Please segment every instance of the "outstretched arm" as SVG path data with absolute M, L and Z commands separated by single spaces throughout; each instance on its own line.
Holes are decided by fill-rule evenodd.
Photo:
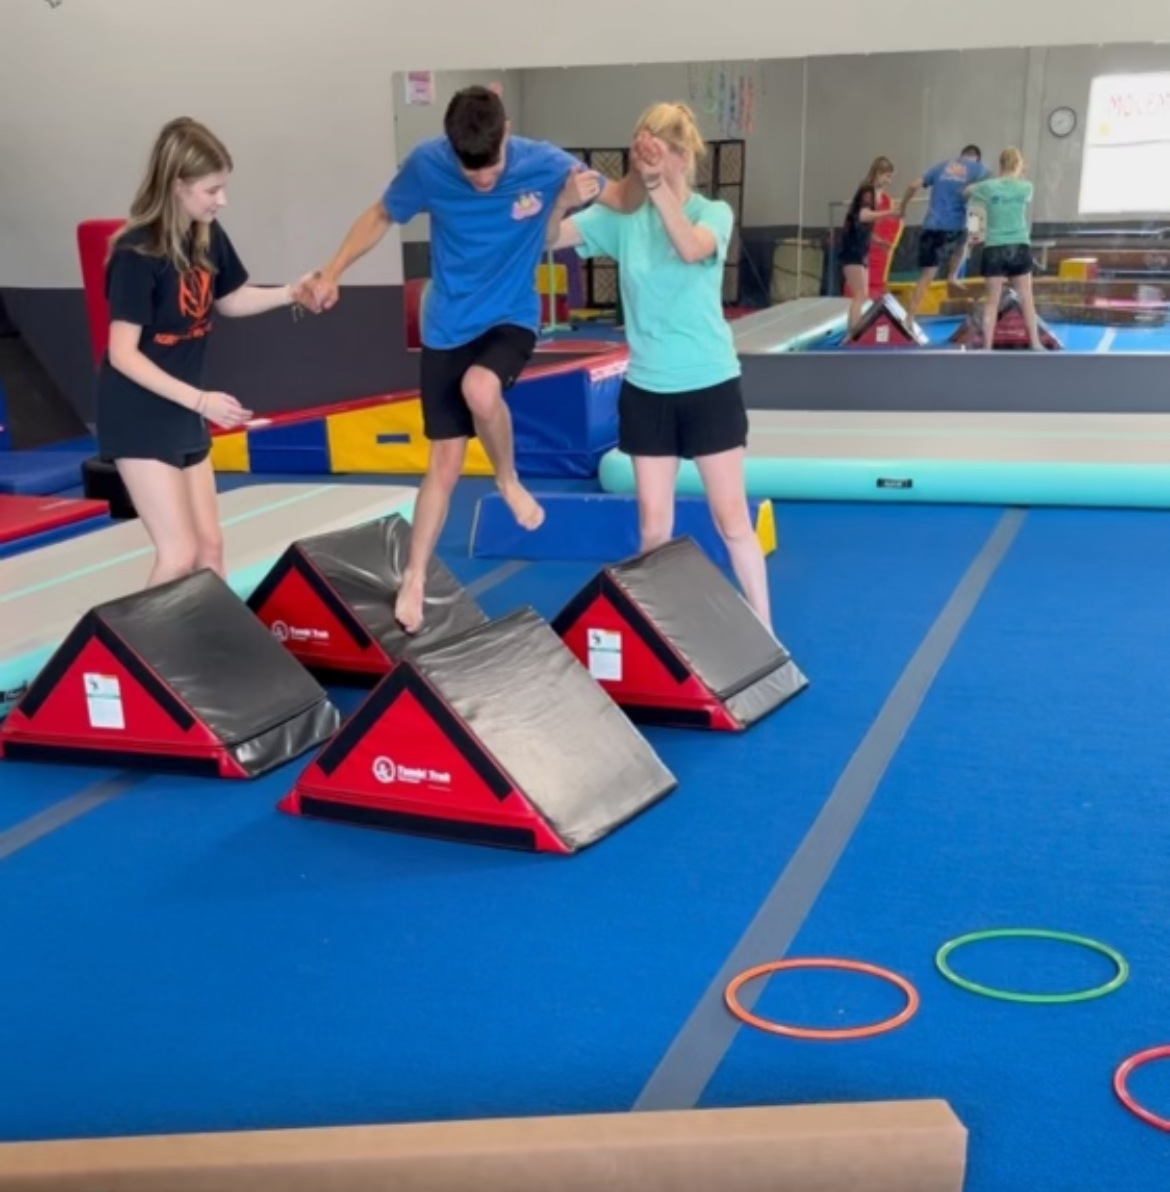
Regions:
M 554 251 L 561 248 L 575 247 L 581 241 L 561 243 L 562 228 L 570 211 L 585 207 L 595 199 L 601 191 L 605 180 L 601 175 L 582 166 L 575 166 L 564 184 L 546 221 L 545 248 Z
M 631 214 L 639 210 L 647 198 L 647 191 L 644 182 L 636 170 L 631 170 L 619 181 L 607 180 L 598 198 L 600 204 L 622 214 Z
M 905 216 L 909 211 L 910 205 L 918 190 L 924 186 L 924 179 L 920 177 L 910 183 L 907 189 L 900 205 L 900 210 Z
M 352 224 L 339 248 L 324 270 L 325 276 L 338 281 L 350 267 L 380 244 L 393 225 L 393 221 L 383 201 L 379 200 L 364 211 Z
M 295 283 L 277 287 L 262 287 L 249 284 L 243 286 L 216 302 L 216 310 L 227 318 L 243 318 L 262 314 L 284 307 L 305 302 L 305 286 L 311 278 L 311 273 Z

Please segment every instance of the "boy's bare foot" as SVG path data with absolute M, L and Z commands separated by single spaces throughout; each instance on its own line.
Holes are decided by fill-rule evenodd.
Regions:
M 500 488 L 501 495 L 509 507 L 519 525 L 527 530 L 535 530 L 543 523 L 545 515 L 543 508 L 522 485 L 517 482 Z
M 395 617 L 407 633 L 416 633 L 422 624 L 425 593 L 423 582 L 408 575 L 403 578 L 395 605 Z

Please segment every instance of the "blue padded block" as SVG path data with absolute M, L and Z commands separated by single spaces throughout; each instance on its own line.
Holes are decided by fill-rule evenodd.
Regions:
M 639 553 L 640 541 L 637 504 L 634 495 L 602 493 L 554 493 L 533 493 L 545 510 L 545 521 L 533 532 L 519 527 L 509 509 L 497 492 L 485 496 L 479 500 L 472 529 L 470 551 L 472 557 L 546 561 L 582 561 L 606 563 Z M 730 561 L 725 547 L 716 530 L 705 497 L 680 497 L 676 498 L 674 536 L 691 536 L 718 566 L 727 566 Z M 751 502 L 750 509 L 753 525 L 757 523 L 760 502 Z
M 12 495 L 48 495 L 79 487 L 82 483 L 81 470 L 84 461 L 92 456 L 92 451 L 47 450 L 43 451 L 7 451 L 0 453 L 0 493 Z
M 617 445 L 618 428 L 617 402 L 626 366 L 623 362 L 591 365 L 585 360 L 548 373 L 529 375 L 507 392 L 506 399 L 512 413 L 517 471 L 524 478 L 579 478 L 596 476 L 602 456 Z
M 277 473 L 324 475 L 330 474 L 330 457 L 326 419 L 321 418 L 249 428 L 248 435 L 249 470 L 252 474 Z

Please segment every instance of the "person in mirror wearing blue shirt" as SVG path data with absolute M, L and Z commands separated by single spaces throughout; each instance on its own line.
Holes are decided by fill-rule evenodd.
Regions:
M 918 258 L 919 278 L 907 308 L 908 319 L 914 322 L 930 285 L 940 268 L 948 268 L 948 280 L 955 280 L 966 253 L 968 217 L 966 188 L 989 177 L 992 173 L 983 162 L 980 147 L 970 143 L 955 157 L 939 162 L 909 184 L 900 208 L 906 219 L 910 204 L 919 189 L 930 189 L 929 207 L 918 236 Z

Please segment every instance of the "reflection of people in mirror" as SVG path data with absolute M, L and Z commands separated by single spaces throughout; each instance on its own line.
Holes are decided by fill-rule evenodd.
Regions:
M 563 220 L 556 212 L 548 227 L 549 242 L 558 249 L 574 247 L 582 257 L 607 256 L 618 262 L 622 300 L 627 311 L 628 369 L 619 397 L 619 449 L 633 459 L 643 551 L 653 549 L 672 538 L 679 459 L 693 460 L 702 479 L 714 522 L 727 547 L 733 571 L 750 606 L 771 630 L 765 558 L 753 528 L 745 491 L 745 457 L 749 422 L 740 384 L 741 367 L 723 305 L 724 266 L 735 226 L 730 204 L 694 192 L 696 161 L 707 150 L 690 108 L 680 103 L 661 103 L 650 107 L 636 125 L 631 161 L 648 191 L 648 201 L 630 215 L 596 206 Z
M 859 321 L 870 290 L 870 260 L 871 244 L 875 246 L 887 256 L 893 244 L 888 232 L 880 240 L 875 233 L 875 225 L 889 223 L 891 214 L 897 215 L 896 208 L 888 201 L 883 205 L 885 190 L 894 175 L 894 166 L 887 157 L 879 156 L 873 162 L 865 178 L 857 189 L 845 216 L 840 249 L 840 258 L 850 303 L 848 327 L 850 334 Z
M 1005 281 L 1010 281 L 1019 296 L 1033 350 L 1044 350 L 1039 334 L 1032 280 L 1034 265 L 1031 248 L 1029 209 L 1034 193 L 1033 183 L 1024 177 L 1025 163 L 1019 148 L 1009 147 L 1000 154 L 998 175 L 966 187 L 965 195 L 984 212 L 986 230 L 982 272 L 987 282 L 983 324 L 983 344 L 989 351 L 993 346 L 999 306 Z
M 944 266 L 948 268 L 948 281 L 955 281 L 966 257 L 967 239 L 967 215 L 966 188 L 990 176 L 991 172 L 983 162 L 979 147 L 972 144 L 966 146 L 958 157 L 939 162 L 910 184 L 905 194 L 901 208 L 904 215 L 918 190 L 926 187 L 931 191 L 928 210 L 919 234 L 918 249 L 919 278 L 907 308 L 908 318 L 913 321 L 938 270 Z

